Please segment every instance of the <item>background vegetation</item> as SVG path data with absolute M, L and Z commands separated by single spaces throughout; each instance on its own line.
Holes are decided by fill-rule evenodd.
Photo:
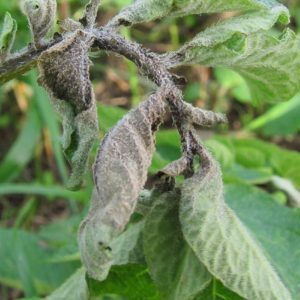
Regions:
M 60 146 L 60 123 L 49 102 L 46 93 L 36 83 L 37 73 L 33 71 L 26 75 L 11 81 L 0 87 L 0 289 L 0 299 L 13 299 L 47 295 L 58 287 L 81 265 L 77 245 L 77 229 L 88 208 L 92 186 L 91 171 L 83 189 L 77 193 L 65 189 L 64 184 L 68 176 L 68 166 L 65 161 Z M 289 101 L 274 105 L 253 103 L 244 80 L 234 71 L 196 66 L 190 68 L 181 68 L 180 72 L 189 82 L 185 88 L 185 99 L 196 106 L 226 113 L 230 124 L 216 128 L 214 136 L 210 130 L 201 132 L 207 145 L 221 164 L 226 186 L 226 201 L 253 232 L 280 269 L 287 264 L 289 271 L 283 274 L 295 282 L 300 282 L 299 250 L 300 246 L 300 192 L 300 136 L 300 93 Z M 135 65 L 105 53 L 95 52 L 90 56 L 94 64 L 91 73 L 97 98 L 101 132 L 99 139 L 132 107 L 136 106 L 153 87 L 138 75 Z M 218 14 L 211 16 L 193 16 L 177 19 L 166 19 L 157 23 L 154 30 L 153 22 L 137 26 L 130 30 L 124 29 L 123 34 L 138 41 L 153 50 L 159 52 L 174 50 L 201 30 L 217 20 L 227 18 L 229 14 Z M 118 286 L 118 274 L 123 274 L 121 269 L 111 273 L 111 283 L 103 287 L 104 294 L 116 294 L 121 290 L 131 299 L 156 299 L 156 290 L 149 282 L 149 277 L 138 278 L 135 282 L 122 282 L 123 286 Z M 152 175 L 180 155 L 178 134 L 167 126 L 157 134 L 157 149 L 150 171 Z M 0 2 L 0 21 L 4 16 L 4 12 L 9 11 L 17 21 L 19 26 L 15 48 L 20 49 L 30 41 L 27 19 L 20 13 L 18 0 Z M 84 4 L 79 0 L 60 0 L 59 5 L 59 19 L 79 15 Z M 123 6 L 129 4 L 131 0 L 105 0 L 105 9 L 99 13 L 99 24 L 103 24 Z M 226 290 L 219 282 L 214 281 L 214 286 L 207 289 L 205 299 L 242 299 Z M 286 1 L 293 17 L 291 25 L 296 32 L 300 31 L 300 3 L 296 0 Z M 141 291 L 135 285 L 139 282 Z M 137 270 L 132 269 L 132 274 L 136 274 Z

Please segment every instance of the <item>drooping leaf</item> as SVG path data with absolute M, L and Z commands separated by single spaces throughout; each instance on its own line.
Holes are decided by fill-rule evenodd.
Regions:
M 88 280 L 88 285 L 90 293 L 90 300 L 97 300 L 101 296 L 108 294 L 114 294 L 122 296 L 126 299 L 135 300 L 147 299 L 148 300 L 160 300 L 160 296 L 153 283 L 149 275 L 145 266 L 141 265 L 124 265 L 120 266 L 114 266 L 111 270 L 107 279 L 103 282 L 99 282 L 90 278 Z
M 67 186 L 71 189 L 78 189 L 81 185 L 87 168 L 89 155 L 94 142 L 98 136 L 98 122 L 96 105 L 94 91 L 89 76 L 89 63 L 88 52 L 93 40 L 88 34 L 82 34 L 76 31 L 71 35 L 49 48 L 40 55 L 37 62 L 39 73 L 39 83 L 49 94 L 53 107 L 59 114 L 62 120 L 63 129 L 62 146 L 71 166 L 72 172 L 68 179 Z M 51 9 L 56 9 L 56 4 L 52 7 L 53 0 L 47 0 L 47 3 L 40 3 L 40 7 L 44 5 L 51 6 Z M 46 21 L 52 12 L 49 7 L 49 16 L 46 13 L 44 21 L 41 15 L 41 22 Z M 79 64 L 82 68 L 77 68 Z M 33 4 L 27 4 L 31 7 Z
M 182 187 L 182 194 L 180 206 L 180 217 L 183 233 L 185 238 L 197 256 L 213 275 L 217 277 L 227 287 L 242 296 L 248 299 L 292 299 L 288 289 L 280 277 L 258 242 L 233 211 L 224 202 L 222 178 L 218 164 L 203 147 L 200 153 L 202 168 L 192 177 L 186 180 Z
M 152 277 L 159 288 L 160 288 L 163 299 L 178 300 L 183 300 L 192 299 L 203 289 L 208 285 L 211 280 L 211 276 L 202 263 L 198 259 L 190 247 L 185 241 L 182 234 L 178 214 L 180 194 L 176 191 L 172 191 L 161 194 L 157 193 L 152 209 L 146 218 L 146 222 L 144 232 L 144 245 L 146 260 Z
M 163 1 L 155 0 L 136 0 L 132 5 L 128 6 L 117 15 L 113 20 L 114 23 L 125 23 L 134 24 L 153 20 L 167 16 L 182 16 L 194 14 L 213 13 L 228 11 L 264 10 L 266 12 L 272 7 L 278 5 L 278 2 L 274 0 L 235 0 L 231 1 L 215 0 L 186 0 L 182 1 L 176 0 L 167 0 Z M 287 14 L 281 17 L 283 21 L 287 21 Z
M 252 100 L 256 103 L 259 101 L 277 101 L 289 100 L 299 90 L 300 84 L 299 78 L 300 74 L 298 65 L 300 61 L 299 47 L 300 43 L 300 38 L 294 34 L 291 30 L 286 30 L 281 36 L 276 37 L 267 32 L 275 24 L 282 14 L 285 14 L 285 9 L 281 6 L 275 6 L 267 12 L 262 11 L 249 13 L 226 20 L 215 25 L 198 34 L 194 39 L 175 52 L 165 56 L 166 62 L 170 61 L 170 66 L 174 67 L 178 65 L 199 63 L 200 64 L 215 67 L 222 67 L 234 70 L 244 77 L 250 89 Z
M 105 279 L 113 260 L 111 252 L 112 242 L 115 238 L 121 234 L 128 222 L 135 208 L 139 194 L 143 187 L 147 178 L 147 174 L 155 148 L 154 141 L 154 134 L 156 129 L 166 116 L 165 104 L 162 100 L 160 94 L 157 93 L 152 95 L 137 108 L 128 113 L 106 136 L 103 141 L 94 165 L 94 178 L 96 187 L 92 199 L 92 203 L 89 213 L 83 222 L 79 234 L 79 243 L 82 260 L 90 277 L 100 280 Z
M 299 209 L 296 210 L 277 204 L 271 196 L 265 192 L 257 188 L 245 185 L 235 184 L 226 186 L 225 193 L 225 200 L 251 232 L 259 242 L 273 266 L 279 274 L 292 295 L 292 299 L 298 299 L 300 292 L 299 282 L 300 278 L 300 266 L 298 262 L 300 258 L 299 248 L 300 244 L 299 230 L 300 226 L 300 214 Z

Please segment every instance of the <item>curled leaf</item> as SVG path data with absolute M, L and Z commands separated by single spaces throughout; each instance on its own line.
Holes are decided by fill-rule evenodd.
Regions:
M 14 43 L 16 33 L 17 29 L 17 24 L 16 20 L 14 20 L 8 12 L 5 15 L 4 21 L 0 36 L 0 62 L 6 58 L 10 53 L 11 50 Z
M 79 241 L 83 263 L 90 277 L 100 280 L 105 279 L 113 261 L 111 253 L 112 243 L 117 236 L 123 231 L 136 207 L 139 195 L 145 184 L 149 167 L 155 150 L 155 141 L 154 134 L 161 123 L 170 117 L 170 110 L 164 99 L 166 91 L 162 88 L 152 95 L 136 109 L 128 113 L 105 137 L 98 153 L 94 167 L 94 179 L 96 188 L 93 195 L 90 212 L 82 224 L 79 235 Z M 182 109 L 187 118 L 192 123 L 208 125 L 224 121 L 224 116 L 204 111 L 182 102 Z
M 155 149 L 154 140 L 154 133 L 166 115 L 166 105 L 160 97 L 160 93 L 158 92 L 152 95 L 136 109 L 130 112 L 106 135 L 99 150 L 94 167 L 94 178 L 96 189 L 94 193 L 90 210 L 88 215 L 81 225 L 79 236 L 79 243 L 81 251 L 82 260 L 90 277 L 101 280 L 106 277 L 113 260 L 112 256 L 109 255 L 112 241 L 123 231 L 135 209 L 138 197 L 147 179 L 147 173 Z
M 23 0 L 23 10 L 28 19 L 29 23 L 34 39 L 35 45 L 38 46 L 42 43 L 42 40 L 46 35 L 52 26 L 53 25 L 56 14 L 57 5 L 56 0 Z
M 94 141 L 98 134 L 98 124 L 94 94 L 91 82 L 89 78 L 89 65 L 88 52 L 93 40 L 93 38 L 81 30 L 77 30 L 61 42 L 42 53 L 38 61 L 38 68 L 40 73 L 39 82 L 47 91 L 55 108 L 62 118 L 64 133 L 62 143 L 66 154 L 72 168 L 72 173 L 68 183 L 68 188 L 75 189 L 81 185 L 82 178 L 85 172 L 89 153 Z
M 223 284 L 240 295 L 248 299 L 291 299 L 291 295 L 269 260 L 267 256 L 249 231 L 232 210 L 228 207 L 224 201 L 221 173 L 218 163 L 214 160 L 205 148 L 198 151 L 201 158 L 202 168 L 195 175 L 184 182 L 182 189 L 182 196 L 180 206 L 180 217 L 183 233 L 185 238 L 197 256 L 214 276 L 221 280 Z

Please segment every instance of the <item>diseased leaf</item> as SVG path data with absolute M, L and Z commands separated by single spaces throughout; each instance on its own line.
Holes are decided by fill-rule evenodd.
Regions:
M 17 24 L 16 20 L 14 20 L 8 12 L 7 12 L 4 19 L 4 23 L 0 32 L 0 62 L 1 64 L 1 60 L 5 59 L 7 55 L 9 55 L 11 50 L 14 43 L 16 33 L 17 29 Z
M 226 11 L 237 11 L 260 10 L 265 10 L 265 14 L 271 7 L 279 5 L 277 1 L 273 0 L 232 0 L 228 1 L 218 0 L 169 0 L 162 1 L 156 0 L 137 0 L 132 4 L 124 9 L 113 19 L 112 23 L 134 24 L 153 20 L 167 16 L 182 16 L 194 14 L 214 13 Z M 288 18 L 288 14 L 286 9 L 286 14 L 282 16 L 282 21 L 287 22 Z
M 237 72 L 244 77 L 250 89 L 252 98 L 255 103 L 263 101 L 279 101 L 288 100 L 300 89 L 300 68 L 298 67 L 300 59 L 300 54 L 298 50 L 300 45 L 300 38 L 288 29 L 280 36 L 276 37 L 265 31 L 270 30 L 286 10 L 281 6 L 275 6 L 267 12 L 262 11 L 249 13 L 226 20 L 215 25 L 198 34 L 194 39 L 175 52 L 165 56 L 165 61 L 169 62 L 171 68 L 180 65 L 197 63 L 208 66 L 229 68 Z
M 180 194 L 177 190 L 161 194 L 156 193 L 151 197 L 155 197 L 153 206 L 146 218 L 144 233 L 144 249 L 147 263 L 150 273 L 156 284 L 160 288 L 163 299 L 180 300 L 192 299 L 203 289 L 208 285 L 211 280 L 211 276 L 203 264 L 198 259 L 183 237 L 180 226 L 178 213 Z
M 24 13 L 27 17 L 29 22 L 30 27 L 36 46 L 38 46 L 42 43 L 44 38 L 52 26 L 54 22 L 56 14 L 57 4 L 57 0 L 22 0 L 22 9 Z
M 99 280 L 105 280 L 113 260 L 111 249 L 113 240 L 122 233 L 136 207 L 138 197 L 146 182 L 148 172 L 155 149 L 155 142 L 154 135 L 160 124 L 170 117 L 170 109 L 165 100 L 166 94 L 163 87 L 150 96 L 135 109 L 129 112 L 105 137 L 98 153 L 94 167 L 94 174 L 95 188 L 89 213 L 83 222 L 79 234 L 79 244 L 83 263 L 90 277 Z M 196 108 L 187 103 L 183 102 L 181 108 L 186 116 L 190 118 L 190 122 L 197 125 L 208 126 L 219 123 L 224 123 L 227 119 L 223 114 L 215 113 Z
M 98 123 L 94 92 L 89 76 L 89 63 L 88 52 L 94 39 L 89 35 L 80 30 L 77 30 L 62 41 L 49 48 L 40 55 L 38 61 L 39 77 L 38 81 L 45 89 L 48 93 L 55 110 L 61 115 L 63 126 L 62 146 L 72 168 L 72 172 L 67 184 L 70 189 L 76 189 L 80 187 L 87 167 L 89 153 L 94 142 L 98 135 Z M 53 0 L 48 0 L 48 4 Z
M 280 300 L 285 299 L 292 299 L 289 291 L 275 270 L 262 248 L 250 232 L 231 209 L 224 202 L 222 178 L 220 170 L 217 163 L 203 147 L 200 154 L 202 168 L 192 177 L 186 180 L 182 187 L 182 196 L 180 206 L 180 217 L 183 233 L 185 238 L 197 256 L 214 276 L 221 280 L 224 285 L 240 295 L 248 299 L 276 299 Z
M 166 105 L 158 94 L 153 94 L 137 108 L 128 113 L 105 137 L 98 153 L 94 167 L 94 177 L 96 188 L 93 195 L 91 207 L 88 215 L 81 226 L 79 237 L 80 250 L 83 262 L 90 277 L 100 280 L 105 279 L 113 260 L 111 252 L 112 242 L 124 229 L 128 222 L 135 208 L 139 194 L 146 182 L 148 169 L 151 163 L 152 156 L 155 150 L 154 141 L 154 132 L 166 116 Z

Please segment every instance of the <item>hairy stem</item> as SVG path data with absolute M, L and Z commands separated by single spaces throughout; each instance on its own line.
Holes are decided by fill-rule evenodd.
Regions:
M 1 85 L 10 80 L 16 77 L 24 74 L 32 69 L 36 67 L 38 58 L 42 53 L 54 45 L 62 40 L 62 36 L 56 36 L 53 40 L 47 43 L 38 49 L 36 49 L 31 45 L 23 49 L 19 52 L 13 55 L 3 62 L 0 66 L 0 85 Z
M 84 16 L 80 20 L 81 24 L 85 27 L 87 28 L 91 28 L 94 26 L 97 16 L 98 9 L 101 0 L 89 0 L 91 1 L 87 4 Z
M 94 28 L 90 27 L 90 23 L 94 23 L 99 3 L 99 0 L 92 0 L 87 6 L 85 15 L 81 22 L 86 18 L 86 26 L 84 30 L 88 35 L 93 36 L 94 40 L 93 47 L 103 50 L 112 52 L 123 56 L 136 64 L 141 74 L 147 77 L 157 85 L 160 89 L 163 97 L 169 105 L 172 116 L 181 137 L 182 148 L 187 166 L 185 175 L 190 176 L 193 172 L 192 168 L 196 142 L 192 137 L 191 130 L 191 126 L 193 122 L 197 123 L 202 122 L 203 113 L 198 111 L 198 114 L 191 113 L 191 108 L 187 107 L 183 100 L 183 96 L 178 84 L 183 83 L 180 78 L 170 73 L 166 64 L 160 55 L 154 53 L 137 43 L 127 40 L 115 32 L 110 26 Z M 58 42 L 60 42 L 67 38 L 67 36 L 58 36 L 50 42 L 37 50 L 29 47 L 6 61 L 0 67 L 0 84 L 5 82 L 14 77 L 22 74 L 34 67 L 39 56 L 45 51 Z M 206 117 L 209 123 L 213 123 L 215 115 L 211 115 L 212 119 Z M 191 117 L 195 120 L 191 122 Z
M 184 104 L 181 90 L 177 86 L 175 82 L 177 78 L 169 72 L 160 59 L 158 55 L 146 49 L 137 43 L 130 41 L 128 41 L 111 30 L 103 29 L 94 30 L 95 40 L 94 46 L 98 47 L 99 49 L 112 51 L 121 55 L 134 62 L 137 66 L 142 74 L 146 76 L 155 83 L 155 84 L 163 89 L 164 97 L 168 101 L 172 114 L 174 120 L 181 137 L 181 140 L 184 154 L 187 158 L 188 169 L 187 174 L 188 175 L 193 172 L 191 171 L 193 157 L 191 141 L 189 130 L 189 124 L 186 120 L 185 111 L 183 108 Z

